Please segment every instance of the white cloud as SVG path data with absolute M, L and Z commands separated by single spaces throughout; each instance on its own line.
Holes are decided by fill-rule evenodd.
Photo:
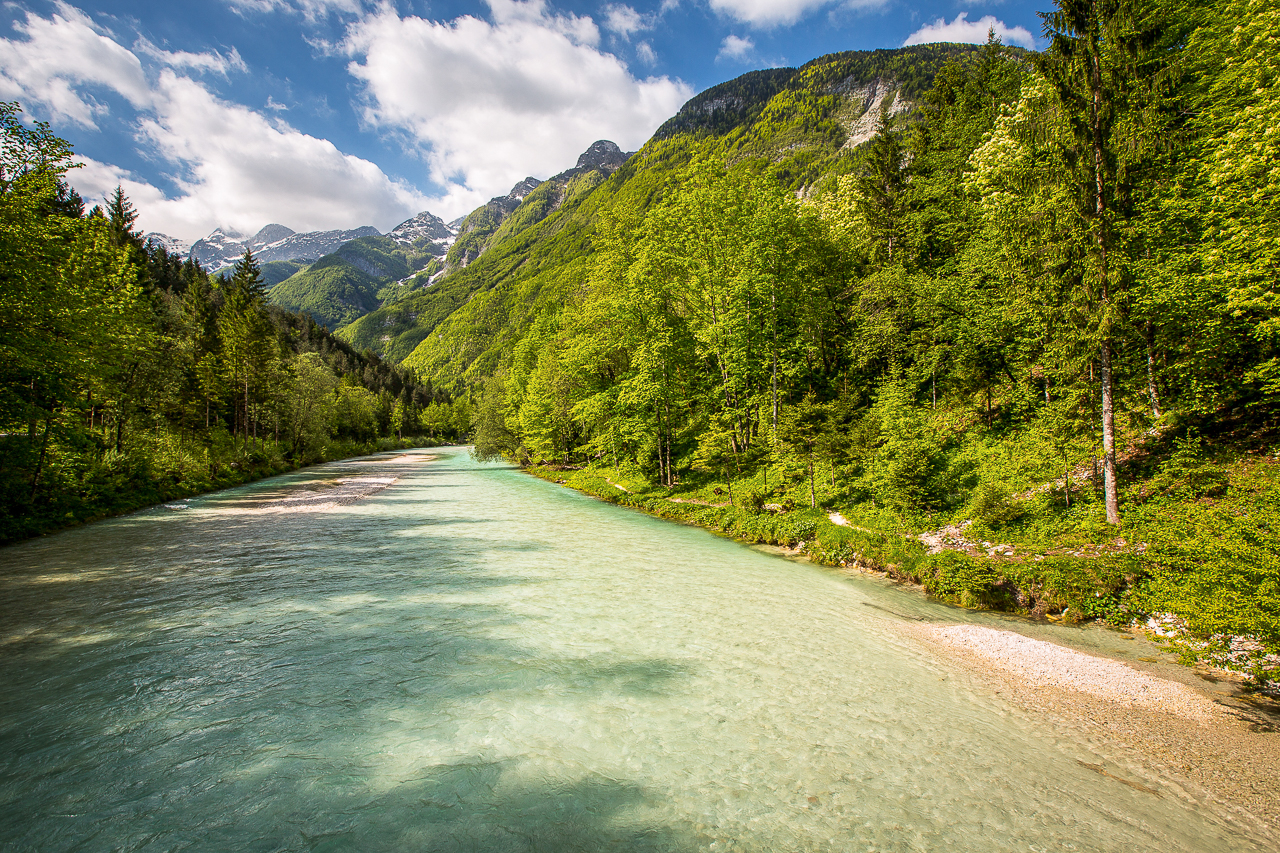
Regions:
M 176 194 L 168 195 L 151 183 L 112 165 L 81 156 L 82 167 L 71 172 L 69 180 L 92 204 L 120 183 L 140 211 L 139 226 L 192 241 L 221 226 L 250 234 L 269 222 L 280 222 L 298 230 L 348 228 L 369 223 L 384 229 L 428 206 L 425 196 L 389 178 L 373 163 L 339 151 L 331 142 L 304 134 L 283 121 L 219 99 L 199 82 L 176 72 L 174 68 L 221 72 L 244 67 L 238 55 L 171 53 L 146 44 L 137 50 L 155 65 L 146 69 L 141 59 L 75 9 L 62 5 L 48 20 L 29 14 L 19 30 L 27 40 L 0 40 L 0 97 L 16 98 L 58 119 L 91 126 L 106 110 L 83 89 L 98 86 L 124 96 L 137 111 L 137 135 L 148 156 L 168 164 Z
M 651 66 L 656 64 L 658 57 L 651 44 L 647 41 L 641 41 L 636 45 L 635 52 L 638 59 L 643 63 Z
M 164 159 L 183 168 L 174 181 L 181 191 L 176 197 L 153 205 L 153 217 L 173 224 L 153 228 L 180 237 L 205 234 L 216 224 L 250 234 L 269 222 L 280 222 L 298 230 L 348 228 L 367 223 L 386 228 L 425 208 L 427 199 L 412 189 L 389 179 L 374 163 L 339 151 L 331 142 L 299 132 L 282 121 L 269 119 L 251 109 L 219 100 L 197 82 L 165 70 L 157 83 L 158 105 L 155 117 L 142 120 L 141 133 Z
M 493 22 L 466 15 L 445 23 L 400 15 L 388 6 L 350 26 L 342 46 L 353 58 L 348 70 L 364 84 L 367 100 L 365 119 L 375 125 L 407 131 L 421 145 L 434 179 L 448 190 L 431 208 L 446 217 L 462 213 L 491 196 L 503 194 L 527 174 L 544 178 L 567 167 L 596 139 L 609 138 L 625 149 L 637 147 L 694 92 L 683 82 L 663 77 L 636 79 L 618 57 L 598 50 L 599 33 L 592 19 L 552 13 L 542 0 L 489 0 Z
M 814 0 L 709 0 L 710 6 L 715 12 L 760 29 L 767 29 L 779 26 L 789 26 L 819 9 L 836 6 L 843 10 L 856 11 L 879 8 L 887 4 L 888 0 Z M 667 3 L 676 4 L 670 0 L 664 0 L 663 11 L 667 9 Z
M 135 107 L 144 107 L 150 102 L 151 94 L 141 63 L 135 55 L 112 39 L 79 10 L 59 2 L 53 15 L 46 20 L 28 11 L 25 21 L 15 23 L 15 28 L 26 40 L 0 39 L 0 98 L 39 102 L 55 123 L 66 122 L 96 128 L 95 117 L 104 114 L 107 108 L 86 91 L 85 87 L 109 89 L 122 95 Z
M 988 33 L 992 31 L 1004 44 L 1016 44 L 1035 50 L 1035 37 L 1025 28 L 1018 26 L 1010 28 L 993 16 L 987 15 L 976 21 L 967 21 L 967 13 L 958 13 L 954 21 L 947 22 L 942 18 L 926 25 L 910 35 L 904 42 L 904 46 L 938 42 L 981 44 L 987 41 Z
M 604 6 L 604 28 L 609 31 L 625 39 L 629 40 L 633 33 L 649 30 L 654 26 L 654 20 L 648 16 L 642 15 L 633 8 L 624 4 Z
M 793 24 L 806 15 L 821 8 L 832 4 L 833 0 L 710 0 L 710 6 L 715 12 L 759 28 L 769 28 L 781 25 Z
M 165 51 L 144 38 L 140 38 L 135 45 L 135 51 L 166 66 L 174 68 L 187 68 L 197 71 L 208 71 L 220 74 L 225 77 L 232 71 L 246 72 L 248 67 L 235 47 L 225 56 L 216 52 L 197 53 L 182 51 Z
M 748 56 L 755 48 L 754 42 L 749 38 L 728 35 L 723 41 L 716 59 L 741 60 Z
M 265 13 L 277 11 L 297 13 L 312 21 L 325 17 L 332 13 L 357 14 L 361 9 L 361 0 L 226 0 L 232 9 L 242 14 L 251 13 Z

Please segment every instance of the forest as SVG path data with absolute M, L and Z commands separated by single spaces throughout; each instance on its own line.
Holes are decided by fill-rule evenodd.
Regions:
M 1273 677 L 1280 659 L 1280 470 L 1276 429 L 1280 368 L 1275 282 L 1280 243 L 1280 142 L 1272 125 L 1280 107 L 1280 10 L 1260 0 L 1204 3 L 1063 0 L 1044 17 L 1049 49 L 1036 54 L 989 44 L 944 58 L 915 111 L 879 114 L 873 139 L 852 151 L 833 146 L 807 160 L 776 156 L 787 141 L 829 133 L 839 117 L 818 60 L 786 82 L 767 75 L 747 82 L 768 101 L 743 124 L 681 121 L 644 147 L 596 196 L 592 229 L 567 251 L 564 221 L 521 261 L 547 268 L 482 292 L 405 360 L 438 382 L 476 389 L 475 445 L 481 457 L 505 456 L 601 497 L 752 540 L 799 545 L 819 561 L 885 570 L 950 601 L 1066 619 L 1149 620 L 1187 655 Z
M 68 186 L 71 150 L 43 124 L 24 122 L 15 103 L 0 108 L 4 140 L 0 182 L 0 483 L 4 541 L 380 446 L 378 442 L 472 440 L 480 459 L 506 458 L 604 499 L 748 540 L 793 546 L 822 563 L 884 572 L 950 602 L 1056 619 L 1148 625 L 1190 659 L 1238 669 L 1274 687 L 1280 664 L 1280 188 L 1280 10 L 1262 0 L 1062 0 L 1044 16 L 1047 49 L 1036 53 L 1000 45 L 934 45 L 823 56 L 797 68 L 753 72 L 697 95 L 620 168 L 533 193 L 475 235 L 438 279 L 424 276 L 353 320 L 312 275 L 311 310 L 348 324 L 330 334 L 312 318 L 272 306 L 252 255 L 218 278 L 143 241 L 123 193 L 90 212 Z
M 88 210 L 66 180 L 73 166 L 70 147 L 42 123 L 24 124 L 18 104 L 0 104 L 0 482 L 0 543 L 115 513 L 233 485 L 322 460 L 355 455 L 385 446 L 457 439 L 470 430 L 470 403 L 418 381 L 413 372 L 343 343 L 307 317 L 267 304 L 261 268 L 248 252 L 230 275 L 211 277 L 197 264 L 144 241 L 134 227 L 138 213 L 119 189 L 106 207 Z

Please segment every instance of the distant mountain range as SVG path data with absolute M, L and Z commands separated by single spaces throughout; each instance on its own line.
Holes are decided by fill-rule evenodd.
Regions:
M 281 224 L 269 224 L 250 237 L 220 228 L 192 244 L 159 232 L 150 232 L 144 236 L 147 241 L 163 247 L 172 254 L 189 257 L 200 263 L 208 272 L 215 273 L 231 267 L 250 249 L 261 264 L 282 261 L 312 263 L 333 252 L 350 241 L 369 236 L 383 236 L 374 226 L 364 226 L 354 229 L 305 232 L 299 233 Z M 407 246 L 434 244 L 439 250 L 429 253 L 443 257 L 453 242 L 456 230 L 435 215 L 425 211 L 393 228 L 386 236 L 398 244 Z

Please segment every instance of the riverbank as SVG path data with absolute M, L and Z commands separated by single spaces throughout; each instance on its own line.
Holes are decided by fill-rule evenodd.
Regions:
M 222 509 L 226 512 L 237 512 L 291 514 L 335 511 L 367 499 L 398 482 L 415 467 L 439 459 L 437 454 L 397 453 L 393 451 L 341 460 L 314 466 L 315 476 L 301 480 L 293 479 L 277 488 L 258 492 Z M 183 509 L 183 505 L 166 504 L 171 509 Z
M 1026 711 L 1051 719 L 1055 724 L 1121 746 L 1136 764 L 1147 768 L 1162 783 L 1157 789 L 1130 781 L 1120 766 L 1087 765 L 1091 769 L 1157 796 L 1208 796 L 1261 837 L 1280 838 L 1280 704 L 1220 688 L 1210 692 L 1191 683 L 1190 669 L 1184 682 L 1138 668 L 1142 661 L 1120 661 L 1081 652 L 1014 632 L 969 625 L 929 625 L 914 623 L 903 628 L 918 641 L 960 666 L 975 680 Z

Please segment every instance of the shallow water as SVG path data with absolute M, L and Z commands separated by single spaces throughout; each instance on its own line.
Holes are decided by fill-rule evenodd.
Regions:
M 872 580 L 849 579 L 597 501 L 449 449 L 436 462 L 392 465 L 402 480 L 366 500 L 333 511 L 284 514 L 256 509 L 275 488 L 317 477 L 310 471 L 0 549 L 0 847 L 17 850 L 619 851 L 1241 851 L 1261 849 L 1195 797 L 1082 737 L 1022 714 L 914 641 L 902 629 L 906 619 L 956 620 L 957 612 Z M 1152 794 L 1082 766 L 1092 763 L 1158 792 Z

